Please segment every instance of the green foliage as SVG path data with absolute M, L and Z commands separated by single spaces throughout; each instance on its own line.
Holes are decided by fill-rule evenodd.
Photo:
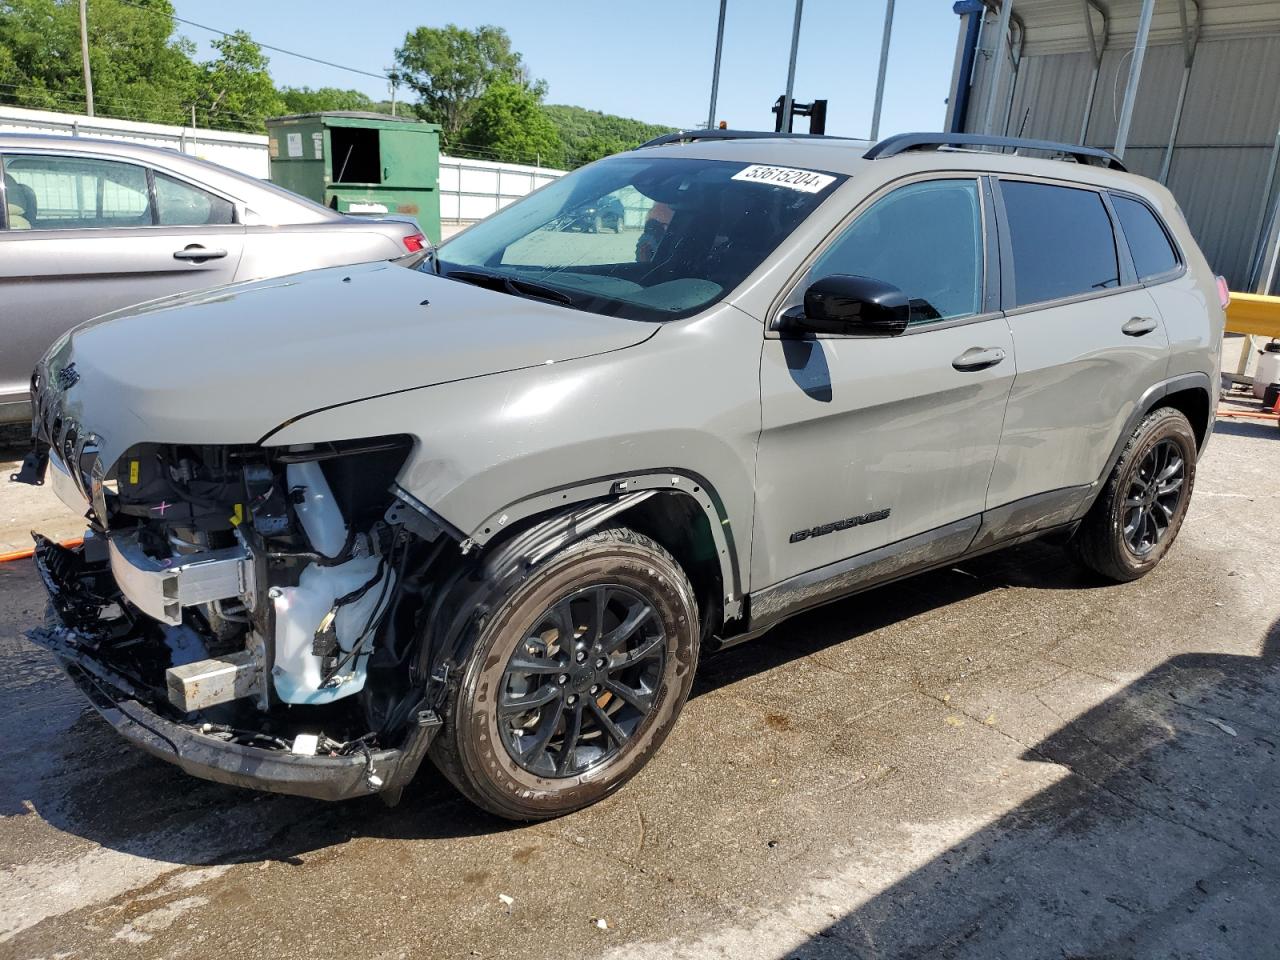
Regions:
M 640 121 L 569 105 L 545 105 L 542 109 L 555 126 L 565 146 L 567 164 L 571 166 L 583 164 L 611 154 L 631 149 L 648 140 L 666 133 L 673 132 L 675 128 L 645 123 Z
M 139 0 L 137 6 L 112 0 L 93 0 L 88 21 L 91 66 L 97 114 L 166 123 L 180 122 L 198 84 L 199 68 L 190 60 L 195 47 L 187 40 L 173 37 L 173 9 L 168 0 Z M 83 111 L 85 102 L 79 38 L 79 12 L 77 0 L 0 0 L 0 102 L 60 111 Z
M 287 105 L 276 89 L 267 70 L 269 61 L 258 44 L 244 31 L 236 31 L 228 36 L 219 38 L 211 43 L 221 56 L 203 64 L 204 75 L 197 105 L 197 116 L 203 115 L 206 126 L 234 126 L 238 123 L 255 130 L 266 117 L 282 115 L 287 112 Z
M 536 94 L 525 86 L 508 81 L 491 83 L 477 101 L 469 125 L 463 132 L 463 140 L 469 147 L 476 148 L 487 157 L 503 161 L 557 167 L 564 163 L 564 145 L 554 125 L 543 111 Z
M 493 83 L 508 83 L 523 87 L 539 99 L 545 91 L 545 84 L 530 82 L 520 54 L 512 50 L 510 38 L 502 27 L 482 26 L 470 31 L 451 24 L 443 28 L 419 27 L 406 35 L 404 45 L 396 50 L 396 61 L 404 82 L 418 94 L 417 112 L 422 118 L 442 125 L 442 141 L 447 145 L 457 142 L 460 134 L 469 126 L 482 96 Z
M 372 98 L 357 90 L 328 87 L 313 89 L 305 87 L 282 87 L 280 93 L 286 105 L 288 113 L 299 114 L 335 111 L 361 111 L 380 112 Z M 390 113 L 389 106 L 385 112 Z

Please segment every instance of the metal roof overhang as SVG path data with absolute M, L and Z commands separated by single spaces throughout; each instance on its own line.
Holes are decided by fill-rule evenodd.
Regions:
M 1085 10 L 1091 7 L 1095 32 L 1101 30 L 1105 15 L 1109 46 L 1131 47 L 1137 31 L 1143 0 L 1012 0 L 1012 12 L 1025 28 L 1025 55 L 1032 56 L 1090 50 L 1090 42 Z M 1280 3 L 1275 0 L 1199 0 L 1198 4 L 1187 0 L 1188 15 L 1194 24 L 1196 5 L 1201 9 L 1200 39 L 1206 40 L 1280 32 Z M 1182 36 L 1179 0 L 1157 0 L 1148 41 L 1149 45 L 1181 43 Z M 999 10 L 999 0 L 984 0 L 992 10 Z

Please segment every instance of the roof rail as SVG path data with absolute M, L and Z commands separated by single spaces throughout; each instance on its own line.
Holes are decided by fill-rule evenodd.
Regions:
M 888 158 L 914 150 L 948 147 L 988 146 L 1059 153 L 1074 158 L 1077 163 L 1098 165 L 1123 172 L 1126 168 L 1120 159 L 1109 151 L 1099 148 L 1041 140 L 963 133 L 905 133 L 893 136 L 879 142 L 864 154 L 866 159 Z
M 636 149 L 640 149 L 674 143 L 683 143 L 707 140 L 770 139 L 830 139 L 843 140 L 847 138 L 818 134 L 722 129 L 694 129 L 679 131 L 654 138 L 642 144 Z

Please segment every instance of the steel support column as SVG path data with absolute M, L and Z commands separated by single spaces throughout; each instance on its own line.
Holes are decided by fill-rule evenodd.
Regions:
M 1009 93 L 1006 104 L 1006 109 L 1001 134 L 1008 136 L 1013 106 L 1016 95 L 1023 49 L 1025 45 L 1025 24 L 1018 15 L 1011 15 L 1011 27 L 1016 26 L 1018 39 L 1015 45 L 1012 28 L 1007 39 L 1012 72 Z
M 869 139 L 876 142 L 879 138 L 879 132 L 887 68 L 894 14 L 895 0 L 886 0 L 886 6 L 879 63 L 879 70 L 877 80 L 870 135 Z
M 782 125 L 783 132 L 791 132 L 792 116 L 794 98 L 794 84 L 801 24 L 803 0 L 796 0 L 786 89 L 783 106 Z
M 1179 9 L 1184 58 L 1184 68 L 1170 132 L 1169 140 L 1165 151 L 1158 179 L 1163 185 L 1167 182 L 1185 103 L 1189 81 L 1198 44 L 1202 15 L 1198 0 L 1192 0 L 1196 9 L 1196 18 L 1194 30 L 1190 26 L 1187 14 L 1187 0 L 1179 0 Z
M 714 61 L 707 125 L 707 129 L 714 129 L 716 121 L 715 117 L 718 95 L 718 89 L 721 67 L 727 0 L 720 0 L 719 14 Z
M 1082 0 L 1083 8 L 1093 64 L 1088 92 L 1086 97 L 1079 139 L 1081 146 L 1086 144 L 1102 61 L 1109 37 L 1109 18 L 1105 10 L 1094 0 Z M 1102 19 L 1102 33 L 1100 41 L 1093 24 L 1091 8 L 1099 13 Z
M 1140 82 L 1154 8 L 1155 0 L 1143 0 L 1129 76 L 1126 87 L 1117 129 L 1116 142 L 1113 151 L 1117 157 L 1123 158 L 1129 134 L 1138 89 Z
M 987 94 L 987 98 L 982 127 L 982 133 L 994 134 L 993 125 L 999 86 L 1002 79 L 1005 57 L 1005 44 L 1010 28 L 1010 20 L 1014 0 L 1001 0 L 1000 11 L 996 31 L 996 38 L 993 45 L 993 60 Z

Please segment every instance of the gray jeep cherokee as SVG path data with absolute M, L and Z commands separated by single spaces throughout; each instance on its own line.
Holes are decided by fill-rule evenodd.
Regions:
M 1169 192 L 1098 149 L 957 135 L 904 135 L 879 143 L 716 132 L 672 136 L 580 169 L 451 239 L 417 273 L 382 264 L 328 269 L 154 302 L 81 325 L 52 347 L 34 376 L 35 445 L 18 479 L 50 483 L 89 520 L 84 546 L 71 550 L 37 537 L 37 564 L 51 594 L 53 619 L 30 635 L 54 652 L 93 704 L 128 740 L 200 777 L 329 800 L 379 792 L 393 802 L 426 755 L 475 803 L 503 817 L 537 820 L 600 800 L 638 771 L 673 728 L 702 653 L 755 637 L 792 614 L 882 583 L 1041 535 L 1055 535 L 1104 578 L 1129 581 L 1153 569 L 1178 535 L 1213 418 L 1225 298 Z M 601 203 L 622 208 L 618 232 L 563 231 L 564 216 Z

